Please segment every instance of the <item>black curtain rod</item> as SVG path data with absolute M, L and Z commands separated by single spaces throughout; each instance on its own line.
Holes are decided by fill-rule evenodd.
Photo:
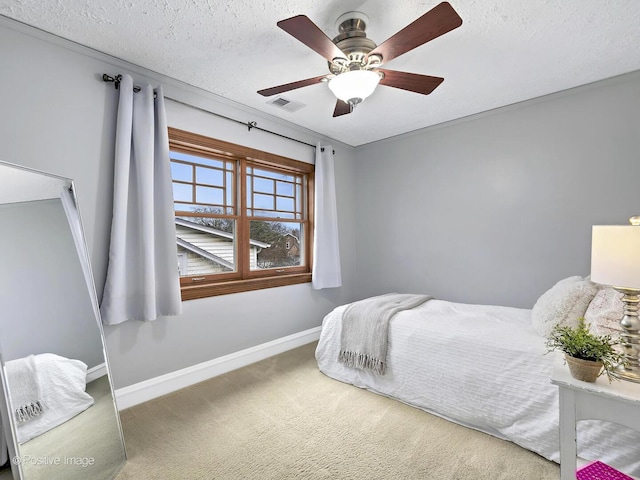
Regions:
M 247 126 L 249 132 L 254 129 L 296 142 L 306 145 L 313 148 L 317 146 L 282 134 L 258 127 L 256 121 L 243 122 L 239 120 L 232 118 L 191 105 L 169 97 L 164 97 L 173 101 L 189 107 L 194 108 L 221 118 L 240 124 Z M 113 77 L 107 74 L 103 74 L 102 78 L 104 82 L 114 83 L 115 89 L 119 89 L 122 78 L 120 74 Z M 133 87 L 134 92 L 138 92 L 142 89 L 138 86 Z M 321 151 L 324 152 L 324 147 L 321 147 Z M 335 155 L 335 150 L 332 151 Z

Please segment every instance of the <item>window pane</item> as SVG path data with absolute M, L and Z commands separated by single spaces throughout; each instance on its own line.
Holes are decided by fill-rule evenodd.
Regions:
M 220 206 L 212 206 L 192 204 L 174 203 L 174 210 L 177 212 L 188 212 L 200 214 L 214 215 L 217 216 L 224 214 L 229 215 L 233 215 L 234 211 L 233 207 L 224 208 Z
M 223 190 L 219 188 L 196 186 L 196 199 L 197 203 L 202 204 L 211 204 L 222 205 L 224 196 L 223 195 Z
M 227 195 L 226 202 L 229 205 L 235 205 L 234 197 L 235 187 L 234 177 L 232 172 L 226 172 L 226 191 Z
M 192 202 L 192 186 L 185 184 L 173 183 L 173 193 L 174 201 L 179 202 Z
M 207 158 L 199 157 L 194 155 L 171 151 L 170 154 L 171 159 L 175 159 L 182 160 L 192 163 L 202 165 L 214 166 L 219 168 L 223 167 L 224 163 L 223 161 Z
M 255 217 L 275 217 L 283 219 L 295 219 L 298 217 L 294 213 L 288 212 L 275 212 L 271 210 L 254 210 L 249 213 Z
M 276 193 L 279 195 L 293 196 L 294 188 L 293 190 L 294 185 L 291 183 L 278 181 L 276 184 L 277 185 L 277 189 Z
M 276 209 L 279 211 L 288 211 L 292 212 L 294 209 L 294 203 L 293 198 L 283 197 L 277 197 L 276 204 Z
M 205 184 L 218 186 L 222 187 L 224 185 L 223 180 L 223 174 L 221 170 L 207 168 L 201 167 L 196 167 L 196 182 L 201 184 Z
M 252 208 L 253 201 L 252 203 L 253 196 L 252 183 L 252 177 L 248 176 L 246 178 L 246 198 L 248 210 Z
M 171 162 L 171 168 L 172 176 L 173 180 L 177 180 L 189 182 L 192 182 L 192 166 L 180 163 Z
M 235 221 L 230 219 L 221 219 L 201 217 L 176 217 L 176 224 L 178 263 L 181 276 L 197 276 L 236 271 L 236 259 Z
M 290 175 L 290 174 L 274 172 L 257 168 L 253 168 L 253 175 L 270 178 L 272 179 L 283 180 L 294 181 L 294 176 Z
M 197 205 L 191 210 L 195 213 L 202 214 L 203 217 L 214 218 L 225 213 L 224 207 L 219 206 L 215 206 Z M 212 217 L 212 215 L 215 216 L 216 217 Z
M 302 224 L 291 222 L 275 222 L 254 220 L 250 222 L 250 234 L 251 238 L 250 259 L 251 270 L 258 270 L 268 268 L 279 268 L 303 265 L 305 261 L 301 242 Z
M 269 193 L 272 194 L 274 193 L 274 184 L 273 180 L 258 177 L 254 177 L 254 182 L 253 187 L 255 192 Z
M 184 212 L 196 212 L 200 207 L 196 206 L 198 205 L 191 204 L 175 203 L 173 208 L 177 211 Z
M 254 194 L 254 201 L 253 208 L 270 210 L 274 210 L 274 197 L 269 195 Z

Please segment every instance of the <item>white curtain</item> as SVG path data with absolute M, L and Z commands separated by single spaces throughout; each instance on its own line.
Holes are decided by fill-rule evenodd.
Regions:
M 314 289 L 334 288 L 341 286 L 341 274 L 335 190 L 333 147 L 326 145 L 322 147 L 319 143 L 316 148 L 315 171 L 315 209 L 314 252 L 313 256 L 314 262 L 312 277 L 312 285 Z
M 113 325 L 129 320 L 153 320 L 160 316 L 181 314 L 179 279 L 167 126 L 162 88 L 158 87 L 155 92 L 150 85 L 143 85 L 138 93 L 134 93 L 132 77 L 124 74 L 120 86 L 120 94 L 117 117 L 115 155 L 113 212 L 108 270 L 101 306 L 102 319 L 105 324 Z

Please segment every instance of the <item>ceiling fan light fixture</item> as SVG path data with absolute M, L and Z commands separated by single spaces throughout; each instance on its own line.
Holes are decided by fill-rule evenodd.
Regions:
M 328 86 L 337 98 L 352 105 L 357 105 L 373 93 L 381 78 L 379 74 L 370 70 L 355 70 L 342 73 L 334 77 L 329 81 Z

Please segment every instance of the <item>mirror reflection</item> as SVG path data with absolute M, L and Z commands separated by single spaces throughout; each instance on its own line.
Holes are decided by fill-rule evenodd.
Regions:
M 8 462 L 0 474 L 0 478 L 43 479 L 112 479 L 125 462 L 124 444 L 110 379 L 96 297 L 71 180 L 49 175 L 0 162 L 0 224 L 4 233 L 0 237 L 0 360 L 4 401 L 0 404 L 5 442 L 0 442 L 0 463 Z

